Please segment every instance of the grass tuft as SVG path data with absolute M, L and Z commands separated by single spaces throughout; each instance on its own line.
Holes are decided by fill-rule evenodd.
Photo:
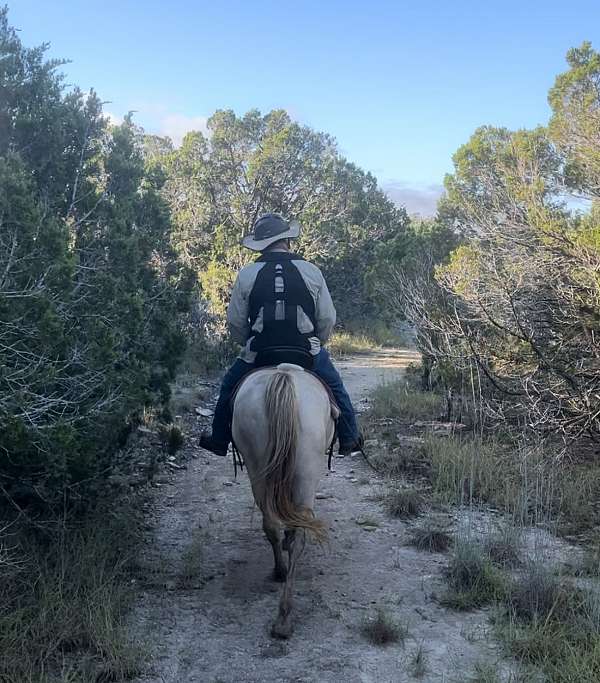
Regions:
M 415 651 L 410 654 L 409 661 L 410 671 L 412 676 L 417 679 L 420 679 L 424 677 L 428 671 L 428 657 L 427 652 L 422 643 L 415 649 Z
M 182 430 L 176 425 L 171 424 L 160 428 L 160 436 L 165 448 L 170 455 L 174 455 L 185 444 L 185 439 Z
M 505 580 L 499 571 L 494 567 L 481 544 L 474 539 L 458 535 L 455 540 L 453 551 L 446 573 L 446 577 L 448 584 L 448 590 L 441 603 L 446 606 L 461 610 L 470 610 L 485 606 L 499 599 L 506 591 Z
M 380 607 L 376 612 L 375 616 L 366 617 L 361 627 L 361 631 L 364 637 L 371 643 L 375 645 L 382 646 L 399 642 L 403 644 L 408 634 L 408 629 L 404 626 L 395 621 L 389 613 Z
M 452 537 L 448 531 L 434 524 L 424 524 L 411 530 L 411 535 L 408 542 L 419 550 L 431 552 L 436 552 L 440 553 L 448 550 L 452 543 Z
M 484 543 L 485 551 L 494 563 L 504 568 L 511 568 L 518 567 L 521 563 L 521 557 L 523 553 L 523 546 L 522 529 L 510 523 L 504 523 L 493 531 L 490 535 L 485 538 Z
M 424 505 L 424 500 L 421 494 L 413 489 L 405 489 L 393 488 L 388 491 L 383 499 L 386 510 L 391 516 L 403 519 L 413 517 L 418 515 L 422 512 Z

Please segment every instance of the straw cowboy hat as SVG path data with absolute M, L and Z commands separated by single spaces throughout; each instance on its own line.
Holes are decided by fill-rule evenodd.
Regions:
M 297 238 L 300 233 L 300 224 L 295 220 L 288 222 L 283 217 L 278 214 L 272 213 L 267 213 L 259 217 L 254 224 L 252 233 L 243 238 L 242 243 L 243 246 L 254 251 L 263 251 L 271 244 L 280 240 Z

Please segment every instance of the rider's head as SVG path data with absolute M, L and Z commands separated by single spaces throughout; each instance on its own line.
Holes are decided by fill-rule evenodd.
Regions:
M 254 224 L 252 233 L 243 238 L 242 245 L 252 250 L 263 252 L 268 250 L 281 249 L 289 249 L 289 240 L 298 237 L 300 232 L 300 224 L 296 221 L 286 221 L 281 215 L 273 213 L 268 213 L 259 217 Z

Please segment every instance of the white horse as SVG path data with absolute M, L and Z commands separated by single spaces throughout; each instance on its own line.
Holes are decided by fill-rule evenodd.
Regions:
M 275 565 L 272 578 L 285 583 L 280 602 L 278 616 L 272 628 L 272 636 L 288 638 L 292 631 L 291 617 L 293 584 L 297 563 L 305 544 L 307 531 L 321 542 L 327 537 L 324 523 L 316 518 L 313 511 L 317 485 L 326 465 L 325 453 L 333 438 L 335 410 L 332 406 L 327 392 L 318 379 L 297 365 L 282 364 L 274 368 L 265 368 L 251 374 L 244 380 L 235 397 L 232 428 L 234 442 L 241 453 L 249 474 L 255 500 L 263 515 L 263 529 L 273 549 Z M 283 555 L 283 549 L 289 553 L 287 567 Z M 281 528 L 285 528 L 285 538 L 282 543 Z

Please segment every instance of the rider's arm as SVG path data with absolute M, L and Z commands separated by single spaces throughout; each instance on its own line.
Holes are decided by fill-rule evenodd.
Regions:
M 326 343 L 332 332 L 336 322 L 336 311 L 331 296 L 324 278 L 323 278 L 316 301 L 316 333 L 322 343 Z
M 227 312 L 227 322 L 232 337 L 234 341 L 240 344 L 245 344 L 250 334 L 249 315 L 249 299 L 247 289 L 242 282 L 239 274 L 233 287 L 230 301 Z

